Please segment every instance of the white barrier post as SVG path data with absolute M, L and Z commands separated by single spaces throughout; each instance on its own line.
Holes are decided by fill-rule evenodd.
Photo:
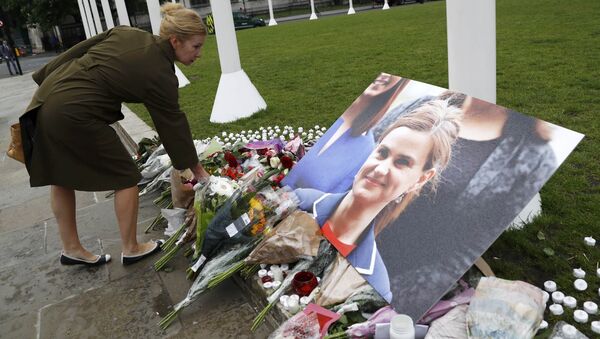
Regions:
M 124 25 L 129 26 L 131 25 L 129 19 L 126 7 L 124 0 L 115 0 L 116 10 L 117 8 L 117 14 L 119 21 L 119 25 Z
M 152 31 L 154 35 L 159 35 L 160 31 L 161 16 L 160 13 L 160 5 L 159 0 L 147 0 L 147 4 L 150 21 L 151 21 Z M 187 78 L 181 71 L 177 65 L 175 65 L 175 73 L 178 79 L 179 87 L 180 88 L 187 86 L 191 82 Z
M 351 15 L 355 14 L 355 11 L 353 7 L 353 1 L 351 0 L 349 0 L 349 9 L 347 15 Z
M 495 0 L 447 0 L 446 7 L 447 13 L 449 88 L 496 104 L 496 23 Z M 538 192 L 513 222 L 514 226 L 518 227 L 532 218 L 541 213 L 541 198 Z
M 97 32 L 95 27 L 94 22 L 90 8 L 89 0 L 83 0 L 83 5 L 87 20 L 88 26 L 90 33 L 90 37 L 94 36 L 99 32 Z
M 96 28 L 97 33 L 99 33 L 103 31 L 103 27 L 102 26 L 98 9 L 97 5 L 96 0 L 90 0 L 90 4 Z
M 101 0 L 101 3 L 106 25 L 107 25 L 107 29 L 110 29 L 114 27 L 114 23 L 111 10 L 109 5 L 108 0 Z
M 220 80 L 212 110 L 210 121 L 217 123 L 222 123 L 234 121 L 241 118 L 248 117 L 259 111 L 267 107 L 266 103 L 250 80 L 246 73 L 242 70 L 234 26 L 231 4 L 230 1 L 216 0 L 211 0 L 218 50 L 222 74 Z
M 309 20 L 316 20 L 318 18 L 315 12 L 315 9 L 314 0 L 310 0 L 311 12 L 311 14 Z
M 268 4 L 269 10 L 270 18 L 268 26 L 273 26 L 277 25 L 277 23 L 274 17 L 273 9 L 272 0 L 268 0 Z
M 78 0 L 78 5 L 85 33 L 86 37 L 86 39 L 88 39 L 92 36 L 89 29 L 87 18 L 83 4 L 82 0 Z

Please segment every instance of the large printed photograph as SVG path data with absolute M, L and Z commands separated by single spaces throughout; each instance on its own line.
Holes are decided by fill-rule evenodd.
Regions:
M 397 311 L 418 319 L 448 291 L 513 221 L 538 192 L 583 136 L 569 130 L 482 100 L 434 86 L 388 74 L 381 73 L 334 123 L 284 179 L 283 184 L 291 187 L 300 199 L 300 208 L 313 214 L 323 234 L 349 262 Z

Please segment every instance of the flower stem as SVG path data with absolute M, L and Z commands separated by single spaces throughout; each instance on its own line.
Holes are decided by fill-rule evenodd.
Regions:
M 265 318 L 267 313 L 271 310 L 271 308 L 279 301 L 274 301 L 270 303 L 257 315 L 257 316 L 254 320 L 251 329 L 252 333 L 253 332 L 261 325 Z
M 160 258 L 154 265 L 155 271 L 158 271 L 164 268 L 169 261 L 173 259 L 181 247 L 181 245 L 177 245 L 173 247 Z
M 212 288 L 218 285 L 231 276 L 236 272 L 242 269 L 245 265 L 245 263 L 243 259 L 232 266 L 231 268 L 224 272 L 216 275 L 209 280 L 207 288 Z
M 159 323 L 160 328 L 164 330 L 165 330 L 170 326 L 173 321 L 177 316 L 181 310 L 181 308 L 179 309 L 175 309 L 166 315 Z

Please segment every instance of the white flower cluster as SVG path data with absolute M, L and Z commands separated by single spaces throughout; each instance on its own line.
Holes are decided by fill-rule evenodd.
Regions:
M 246 143 L 254 141 L 265 141 L 279 138 L 284 142 L 291 140 L 299 134 L 305 144 L 312 144 L 318 140 L 323 135 L 327 128 L 316 125 L 312 128 L 306 130 L 302 127 L 295 128 L 287 125 L 282 127 L 277 125 L 265 127 L 261 126 L 256 130 L 252 130 L 252 129 L 240 131 L 239 133 L 224 132 L 212 138 L 207 138 L 201 141 L 207 143 L 214 139 L 226 147 L 230 147 L 237 143 Z
M 551 300 L 552 304 L 548 306 L 550 313 L 556 316 L 561 316 L 564 312 L 564 307 L 574 309 L 573 314 L 573 319 L 578 323 L 583 324 L 587 323 L 590 317 L 598 314 L 598 305 L 594 302 L 590 301 L 586 301 L 579 305 L 584 309 L 576 309 L 578 305 L 577 299 L 571 296 L 567 296 L 562 292 L 558 291 L 558 285 L 553 281 L 549 280 L 544 283 L 544 297 L 545 301 Z M 587 273 L 581 268 L 575 268 L 572 273 L 574 278 L 573 286 L 576 291 L 581 292 L 587 290 L 588 284 L 585 279 Z M 591 326 L 591 330 L 595 333 L 600 334 L 600 321 L 592 321 Z M 595 247 L 596 239 L 587 236 L 584 240 L 586 246 Z M 577 331 L 572 325 L 565 325 L 562 331 Z M 600 269 L 596 269 L 596 276 L 600 279 Z M 544 328 L 549 325 L 544 321 L 540 329 Z M 600 295 L 600 288 L 598 292 Z

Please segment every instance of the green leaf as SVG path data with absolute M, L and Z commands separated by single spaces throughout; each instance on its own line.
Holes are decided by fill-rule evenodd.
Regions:
M 552 248 L 547 247 L 543 249 L 543 251 L 546 255 L 551 256 L 552 256 L 556 253 L 555 252 Z
M 538 231 L 537 236 L 538 239 L 542 241 L 545 240 L 546 240 L 544 233 L 542 231 Z
M 346 315 L 342 315 L 338 321 L 339 322 L 343 324 L 347 324 L 348 323 L 348 319 L 347 319 Z

